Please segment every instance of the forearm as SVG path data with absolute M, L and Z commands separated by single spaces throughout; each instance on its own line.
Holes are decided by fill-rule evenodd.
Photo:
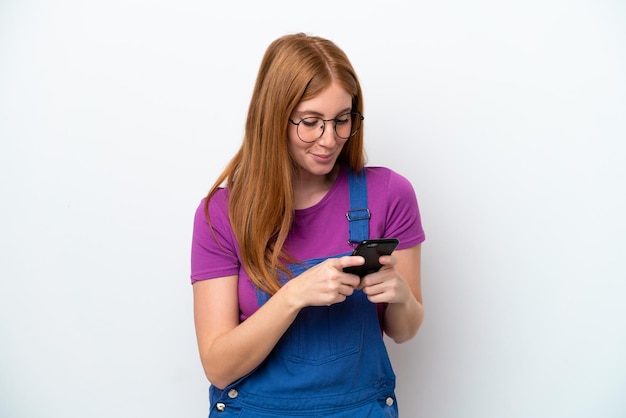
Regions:
M 272 297 L 258 310 L 246 320 L 231 330 L 216 338 L 208 349 L 201 356 L 203 366 L 207 377 L 211 383 L 217 387 L 222 388 L 252 371 L 267 357 L 278 341 L 294 320 L 300 308 L 290 301 L 287 291 L 283 288 Z
M 295 319 L 301 309 L 306 306 L 327 306 L 331 304 L 343 302 L 359 284 L 359 278 L 354 275 L 343 273 L 342 268 L 354 265 L 360 261 L 357 257 L 331 258 L 309 269 L 300 275 L 290 280 L 274 295 L 253 314 L 243 322 L 239 323 L 239 308 L 237 296 L 238 276 L 230 276 L 194 284 L 194 313 L 201 360 L 207 377 L 211 383 L 217 387 L 222 388 L 251 372 L 264 361 Z
M 424 315 L 424 311 L 422 303 L 420 266 L 421 262 L 421 245 L 417 245 L 413 247 L 395 252 L 397 261 L 397 289 L 396 297 L 390 300 L 385 313 L 383 325 L 385 333 L 398 343 L 406 342 L 415 336 L 423 321 Z
M 397 343 L 402 343 L 407 341 L 414 337 L 422 324 L 424 316 L 424 312 L 423 305 L 412 296 L 406 303 L 391 303 L 386 307 L 383 324 L 385 333 Z

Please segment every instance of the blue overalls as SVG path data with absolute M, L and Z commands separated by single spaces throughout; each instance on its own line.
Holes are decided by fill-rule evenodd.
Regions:
M 352 418 L 370 417 L 391 418 L 398 416 L 395 394 L 395 378 L 381 334 L 376 305 L 368 301 L 364 292 L 357 290 L 343 302 L 326 307 L 306 307 L 300 311 L 293 323 L 264 362 L 252 372 L 222 390 L 210 386 L 211 418 L 228 417 L 251 418 L 319 417 Z M 369 213 L 367 206 L 367 191 L 364 172 L 360 175 L 349 175 L 351 209 L 348 215 L 351 242 L 358 242 L 368 237 Z M 296 276 L 325 259 L 319 258 L 288 266 L 290 271 Z M 269 295 L 257 289 L 260 306 L 269 299 Z

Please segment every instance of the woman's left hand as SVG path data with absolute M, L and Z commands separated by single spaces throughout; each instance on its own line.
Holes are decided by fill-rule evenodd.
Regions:
M 401 275 L 396 267 L 397 261 L 393 255 L 389 256 L 381 256 L 378 261 L 384 266 L 377 272 L 366 275 L 361 281 L 359 289 L 362 289 L 372 303 L 407 303 L 412 297 L 410 287 L 407 282 Z
M 414 337 L 422 323 L 424 316 L 424 312 L 422 304 L 420 264 L 421 264 L 421 244 L 405 249 L 397 250 L 390 256 L 381 256 L 379 260 L 383 267 L 377 272 L 368 275 L 363 278 L 359 286 L 367 296 L 372 303 L 385 303 L 383 322 L 383 331 L 397 343 L 408 341 Z

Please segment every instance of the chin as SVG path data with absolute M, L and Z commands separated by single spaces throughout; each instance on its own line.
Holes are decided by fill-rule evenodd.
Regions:
M 331 172 L 332 174 L 335 164 L 322 165 L 318 164 L 308 164 L 304 165 L 299 165 L 300 172 L 304 175 L 312 176 L 317 177 L 328 176 Z
M 319 175 L 326 175 L 333 171 L 336 165 L 336 160 L 331 161 L 333 162 L 323 163 L 325 164 L 315 163 L 310 165 L 308 171 L 315 173 Z

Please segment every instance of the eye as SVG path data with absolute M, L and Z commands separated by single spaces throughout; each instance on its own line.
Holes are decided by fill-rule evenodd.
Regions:
M 320 119 L 316 117 L 309 117 L 301 119 L 301 122 L 305 127 L 312 128 L 317 126 L 320 125 Z
M 335 118 L 336 124 L 339 125 L 345 124 L 351 121 L 351 114 L 349 113 L 345 113 L 347 114 L 343 114 Z

